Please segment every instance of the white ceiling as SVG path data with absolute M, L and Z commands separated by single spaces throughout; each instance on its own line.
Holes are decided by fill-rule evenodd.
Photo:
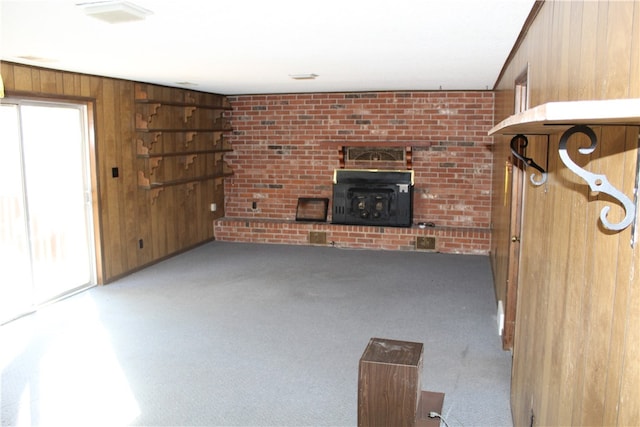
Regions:
M 77 4 L 91 0 L 0 0 L 0 58 L 7 61 L 230 95 L 236 94 L 283 93 L 343 91 L 491 89 L 533 5 L 535 0 L 152 0 L 130 0 L 135 4 L 153 12 L 145 21 L 111 24 L 86 16 Z M 316 80 L 292 80 L 289 74 L 316 73 Z

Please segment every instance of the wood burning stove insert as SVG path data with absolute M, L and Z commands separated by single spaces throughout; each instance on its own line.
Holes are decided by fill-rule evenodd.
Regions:
M 409 227 L 412 223 L 413 193 L 413 170 L 364 170 L 338 169 L 334 172 L 332 224 L 367 225 Z

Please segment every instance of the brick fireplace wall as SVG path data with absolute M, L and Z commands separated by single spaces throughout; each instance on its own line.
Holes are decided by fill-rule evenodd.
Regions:
M 493 116 L 493 93 L 488 91 L 439 91 L 435 92 L 374 92 L 235 96 L 229 97 L 233 110 L 229 113 L 233 132 L 230 138 L 234 150 L 224 157 L 235 174 L 225 181 L 225 217 L 215 222 L 215 235 L 217 240 L 299 244 L 309 244 L 309 231 L 326 232 L 327 244 L 343 247 L 362 247 L 401 250 L 415 250 L 417 236 L 435 236 L 435 250 L 445 252 L 487 254 L 489 245 L 491 170 L 492 166 L 491 139 L 487 135 Z M 298 197 L 325 197 L 331 199 L 333 171 L 342 166 L 349 168 L 406 169 L 409 165 L 415 172 L 414 205 L 414 226 L 409 228 L 347 226 L 330 224 L 330 205 L 328 223 L 303 223 L 295 221 Z M 341 161 L 342 148 L 352 146 L 383 147 L 406 147 L 408 160 L 384 163 Z M 435 227 L 420 228 L 418 223 L 434 223 Z

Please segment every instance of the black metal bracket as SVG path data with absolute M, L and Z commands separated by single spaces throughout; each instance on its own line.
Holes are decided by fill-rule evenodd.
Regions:
M 544 184 L 547 180 L 547 172 L 531 158 L 525 156 L 519 153 L 519 149 L 524 149 L 528 144 L 528 140 L 525 135 L 519 134 L 511 138 L 510 146 L 513 156 L 522 161 L 526 166 L 530 166 L 539 171 L 541 175 L 540 179 L 535 179 L 535 173 L 530 174 L 530 180 L 533 185 L 538 186 Z M 519 148 L 516 145 L 518 141 L 521 141 Z

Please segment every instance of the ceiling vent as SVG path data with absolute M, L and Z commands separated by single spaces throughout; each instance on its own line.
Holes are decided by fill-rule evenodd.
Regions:
M 113 24 L 135 21 L 144 20 L 147 16 L 152 14 L 152 12 L 134 4 L 126 1 L 99 1 L 95 2 L 79 3 L 76 5 L 84 10 L 85 14 L 108 23 Z
M 295 74 L 289 74 L 289 77 L 295 80 L 312 80 L 316 79 L 319 75 L 312 73 L 299 73 Z

